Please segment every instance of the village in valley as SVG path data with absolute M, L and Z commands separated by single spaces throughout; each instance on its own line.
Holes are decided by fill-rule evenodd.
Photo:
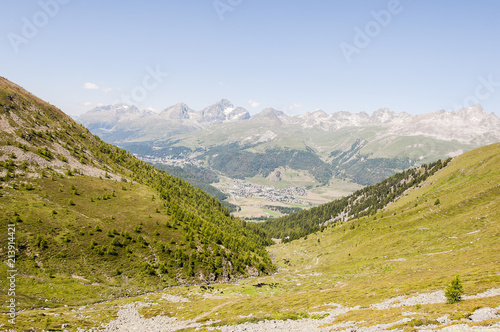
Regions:
M 270 186 L 266 186 L 252 183 L 241 180 L 235 180 L 229 189 L 222 190 L 226 193 L 237 199 L 255 197 L 263 198 L 272 202 L 285 202 L 295 204 L 307 204 L 302 200 L 298 199 L 297 196 L 303 197 L 307 195 L 307 191 L 305 188 L 297 187 L 291 187 L 279 189 Z

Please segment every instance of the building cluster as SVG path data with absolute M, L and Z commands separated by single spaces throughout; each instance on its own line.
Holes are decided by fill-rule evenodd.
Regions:
M 300 204 L 304 204 L 303 200 L 297 199 L 297 196 L 307 196 L 307 189 L 299 187 L 292 187 L 280 189 L 277 189 L 273 187 L 255 184 L 237 179 L 230 189 L 225 190 L 225 193 L 232 195 L 236 198 L 260 197 L 272 202 L 284 202 Z

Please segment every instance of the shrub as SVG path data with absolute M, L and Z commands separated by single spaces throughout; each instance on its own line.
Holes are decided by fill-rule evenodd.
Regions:
M 149 244 L 145 238 L 140 235 L 138 235 L 137 240 L 137 242 L 141 244 L 143 248 L 144 247 L 147 247 Z
M 120 234 L 126 239 L 130 239 L 132 238 L 128 232 L 126 231 L 122 231 Z
M 105 246 L 95 246 L 94 250 L 95 250 L 98 255 L 104 255 L 106 247 L 105 249 Z
M 144 269 L 146 273 L 146 274 L 151 275 L 151 276 L 156 275 L 156 271 L 155 270 L 151 265 L 147 264 L 146 264 Z
M 451 282 L 449 286 L 447 288 L 445 292 L 445 295 L 447 299 L 447 303 L 451 304 L 460 302 L 462 300 L 462 296 L 464 293 L 462 284 L 458 275 L 451 281 Z
M 41 235 L 37 235 L 37 236 L 35 240 L 35 246 L 37 246 L 42 249 L 47 248 L 48 246 L 47 242 Z
M 118 254 L 115 248 L 111 245 L 110 245 L 107 247 L 106 254 L 110 255 L 114 255 L 114 256 L 118 255 Z
M 160 273 L 164 274 L 168 273 L 168 271 L 167 267 L 164 263 L 160 263 L 159 267 L 158 269 Z

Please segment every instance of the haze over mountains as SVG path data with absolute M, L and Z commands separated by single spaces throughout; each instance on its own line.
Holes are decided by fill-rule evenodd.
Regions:
M 237 179 L 263 178 L 265 184 L 275 186 L 276 182 L 291 186 L 297 183 L 304 187 L 326 186 L 334 179 L 362 185 L 374 184 L 404 169 L 454 156 L 481 146 L 500 141 L 500 119 L 493 113 L 488 114 L 479 104 L 452 112 L 440 111 L 417 115 L 393 112 L 388 109 L 379 109 L 372 114 L 362 113 L 336 112 L 329 114 L 321 110 L 293 116 L 272 108 L 266 108 L 254 116 L 242 107 L 235 107 L 229 100 L 223 100 L 200 111 L 191 110 L 187 105 L 180 103 L 170 107 L 159 113 L 139 110 L 134 106 L 120 104 L 95 108 L 79 117 L 78 121 L 108 142 L 123 147 L 143 159 L 153 163 L 182 164 L 192 164 L 208 168 L 230 178 Z M 292 182 L 283 181 L 287 176 L 296 179 Z
M 374 126 L 386 127 L 391 134 L 415 136 L 420 135 L 451 141 L 455 140 L 461 143 L 487 142 L 491 143 L 500 139 L 500 119 L 493 113 L 488 114 L 480 105 L 470 107 L 451 112 L 441 111 L 416 115 L 405 113 L 396 113 L 386 108 L 382 108 L 369 115 L 364 112 L 359 113 L 337 112 L 329 114 L 321 110 L 306 113 L 294 116 L 288 115 L 277 109 L 267 108 L 252 117 L 247 110 L 241 107 L 236 107 L 227 99 L 222 100 L 199 111 L 194 110 L 184 103 L 179 103 L 169 107 L 159 113 L 148 110 L 139 110 L 136 106 L 123 104 L 119 104 L 97 107 L 78 117 L 78 121 L 96 133 L 115 142 L 166 138 L 178 134 L 222 124 L 246 120 L 266 119 L 282 127 L 298 125 L 305 129 L 314 128 L 326 131 Z M 153 129 L 164 129 L 158 133 Z
M 228 122 L 242 120 L 246 120 L 250 118 L 248 111 L 240 107 L 234 107 L 230 101 L 223 99 L 223 100 L 200 111 L 196 111 L 192 109 L 187 105 L 183 103 L 178 103 L 165 109 L 161 113 L 156 113 L 149 110 L 139 110 L 136 106 L 123 104 L 109 105 L 95 108 L 80 116 L 77 120 L 102 137 L 114 141 L 139 141 L 149 139 L 155 139 L 168 137 L 173 135 L 201 129 L 213 125 Z

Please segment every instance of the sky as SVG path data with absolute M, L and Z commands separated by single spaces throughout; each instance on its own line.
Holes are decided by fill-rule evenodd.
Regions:
M 293 115 L 321 109 L 328 113 L 340 111 L 372 113 L 380 108 L 388 108 L 395 112 L 419 114 L 441 110 L 452 111 L 478 103 L 489 113 L 500 114 L 500 0 L 465 1 L 461 0 L 359 0 L 145 0 L 141 1 L 95 0 L 0 0 L 0 74 L 75 117 L 97 106 L 119 103 L 133 104 L 142 109 L 162 110 L 179 102 L 184 102 L 193 109 L 200 110 L 224 98 L 254 114 L 269 106 Z

